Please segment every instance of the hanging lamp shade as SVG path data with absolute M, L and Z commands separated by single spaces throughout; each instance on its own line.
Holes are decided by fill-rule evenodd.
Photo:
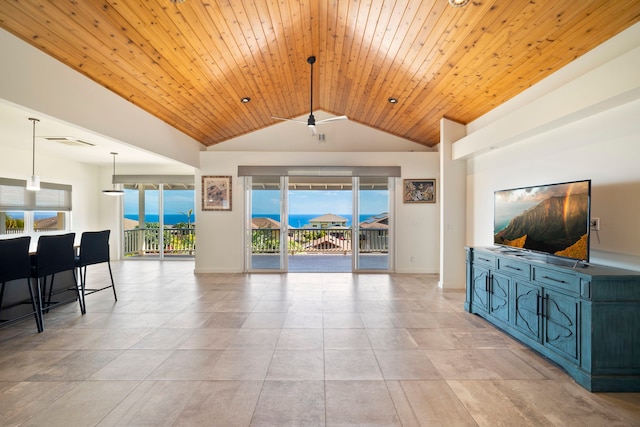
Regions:
M 26 189 L 30 191 L 40 191 L 40 177 L 35 174 L 35 128 L 36 122 L 39 122 L 39 119 L 35 118 L 29 118 L 33 125 L 32 142 L 32 174 L 27 181 Z
M 115 176 L 116 171 L 115 166 L 115 161 L 116 155 L 119 153 L 115 152 L 114 152 L 109 153 L 113 156 L 113 166 L 112 185 L 112 189 L 102 190 L 103 194 L 113 196 L 119 196 L 124 194 L 123 190 L 116 189 L 115 183 L 113 183 L 113 180 Z

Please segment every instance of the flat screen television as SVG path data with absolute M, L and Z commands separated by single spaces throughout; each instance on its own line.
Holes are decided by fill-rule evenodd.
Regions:
M 527 250 L 580 261 L 589 261 L 590 204 L 591 180 L 578 181 L 543 185 L 495 191 L 494 198 L 494 245 Z

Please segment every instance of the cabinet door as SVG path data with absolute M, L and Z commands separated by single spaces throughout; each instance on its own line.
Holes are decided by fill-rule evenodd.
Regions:
M 550 290 L 545 290 L 544 305 L 544 322 L 545 328 L 544 341 L 544 345 L 553 350 L 557 353 L 574 361 L 577 361 L 578 355 L 578 300 Z
M 510 283 L 510 277 L 496 273 L 492 273 L 489 283 L 489 313 L 493 316 L 507 323 L 509 322 L 509 305 Z
M 473 293 L 472 306 L 476 309 L 484 311 L 488 311 L 488 304 L 489 274 L 489 270 L 484 268 L 478 267 L 474 264 L 472 269 L 473 273 L 472 282 Z
M 534 339 L 539 342 L 542 342 L 541 335 L 542 325 L 541 308 L 542 300 L 542 288 L 525 282 L 515 281 L 514 290 L 515 297 L 514 300 L 515 308 L 514 327 L 522 333 Z

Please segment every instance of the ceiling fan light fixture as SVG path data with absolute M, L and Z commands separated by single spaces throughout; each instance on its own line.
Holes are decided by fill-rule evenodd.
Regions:
M 465 6 L 471 1 L 469 0 L 448 0 L 450 5 L 454 7 L 460 8 Z
M 394 104 L 398 103 L 398 99 L 393 97 L 389 97 L 388 100 L 389 103 Z
M 113 168 L 112 183 L 113 187 L 112 189 L 104 190 L 102 192 L 103 194 L 111 196 L 119 196 L 124 194 L 123 190 L 116 189 L 115 184 L 114 182 L 113 184 L 113 178 L 114 180 L 116 170 L 115 169 L 115 161 L 116 155 L 119 153 L 115 152 L 114 152 L 109 153 L 113 156 Z
M 310 65 L 310 96 L 309 115 L 306 122 L 305 121 L 272 116 L 272 119 L 279 120 L 290 121 L 304 124 L 306 123 L 311 132 L 312 137 L 318 134 L 316 127 L 316 125 L 328 122 L 331 122 L 339 120 L 347 120 L 348 117 L 344 115 L 336 117 L 333 117 L 316 121 L 313 112 L 313 65 L 316 61 L 316 56 L 311 56 L 307 58 L 307 61 Z

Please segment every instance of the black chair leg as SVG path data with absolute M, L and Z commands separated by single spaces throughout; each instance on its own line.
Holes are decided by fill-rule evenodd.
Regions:
M 116 292 L 114 281 L 110 264 L 110 261 L 107 261 L 110 277 L 112 285 L 112 287 L 111 285 L 114 295 L 115 301 L 117 301 L 117 297 Z
M 36 286 L 35 288 L 37 293 L 37 308 L 39 315 L 40 329 L 44 330 L 44 319 L 43 315 L 44 311 L 43 297 L 42 296 L 43 294 L 41 284 L 41 280 L 45 280 L 45 291 L 46 289 L 46 277 L 42 278 L 35 278 Z
M 73 270 L 72 273 L 74 281 L 74 288 L 76 292 L 79 305 L 80 305 L 81 313 L 83 316 L 86 312 L 83 295 L 78 284 L 77 278 L 75 270 Z M 80 277 L 81 285 L 79 286 L 82 286 L 82 282 L 83 280 L 80 272 Z
M 42 315 L 38 304 L 36 301 L 33 290 L 31 281 L 29 278 L 27 285 L 29 289 L 31 301 L 37 327 L 39 333 L 43 332 L 44 327 L 43 324 Z
M 87 266 L 83 267 L 82 266 L 78 268 L 78 272 L 80 279 L 80 286 L 79 293 L 81 298 L 82 304 L 82 313 L 86 315 L 86 301 L 85 297 L 86 275 L 86 267 Z
M 49 291 L 46 304 L 47 308 L 46 310 L 47 314 L 49 312 L 49 308 L 51 304 L 53 295 L 54 284 L 55 274 L 52 274 L 50 283 L 49 287 Z M 45 291 L 46 289 L 46 276 L 45 278 Z

